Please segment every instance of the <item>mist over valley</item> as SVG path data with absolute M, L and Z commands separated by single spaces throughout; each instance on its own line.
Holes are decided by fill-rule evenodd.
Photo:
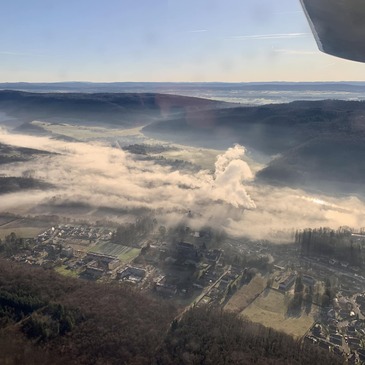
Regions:
M 363 159 L 364 103 L 351 101 L 310 101 L 252 107 L 243 107 L 200 99 L 155 94 L 32 94 L 2 91 L 0 95 L 0 102 L 6 126 L 1 130 L 0 141 L 2 145 L 2 210 L 57 214 L 59 208 L 70 205 L 70 215 L 75 204 L 80 204 L 84 213 L 91 214 L 107 209 L 132 212 L 141 209 L 155 211 L 168 225 L 183 222 L 197 229 L 207 225 L 219 225 L 233 235 L 269 239 L 273 231 L 322 226 L 338 227 L 345 225 L 361 228 L 363 220 L 363 181 L 365 170 Z M 28 189 L 36 188 L 28 200 L 22 195 L 26 185 Z M 109 217 L 118 220 L 119 213 Z M 187 216 L 188 212 L 193 212 L 193 218 Z

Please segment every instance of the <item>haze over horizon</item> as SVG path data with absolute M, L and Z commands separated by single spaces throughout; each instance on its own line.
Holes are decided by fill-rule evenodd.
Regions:
M 89 1 L 81 0 L 71 4 L 38 0 L 30 3 L 24 0 L 3 3 L 2 20 L 0 26 L 0 82 L 53 82 L 57 81 L 128 82 L 213 82 L 328 81 L 356 81 L 365 80 L 365 65 L 332 57 L 321 53 L 317 47 L 299 2 L 286 0 L 278 2 L 264 0 L 258 3 L 253 0 L 245 1 L 230 0 L 224 4 L 219 1 L 204 0 L 179 2 L 171 0 L 149 1 L 111 0 L 106 3 L 94 0 Z

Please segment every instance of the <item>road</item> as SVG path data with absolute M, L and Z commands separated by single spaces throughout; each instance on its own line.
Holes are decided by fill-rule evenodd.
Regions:
M 209 286 L 205 288 L 204 288 L 203 292 L 199 295 L 197 299 L 196 299 L 179 314 L 173 319 L 175 320 L 180 320 L 185 313 L 191 308 L 198 304 L 202 299 L 202 298 L 210 292 L 219 282 L 231 269 L 231 265 L 228 265 L 222 275 L 213 283 Z

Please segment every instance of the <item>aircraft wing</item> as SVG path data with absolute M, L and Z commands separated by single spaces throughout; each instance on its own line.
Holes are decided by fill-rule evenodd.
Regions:
M 365 0 L 300 0 L 320 50 L 331 55 L 350 60 L 361 62 L 365 62 Z

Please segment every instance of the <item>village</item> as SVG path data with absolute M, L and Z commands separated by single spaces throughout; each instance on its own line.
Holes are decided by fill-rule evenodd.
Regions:
M 330 351 L 352 363 L 365 362 L 365 280 L 363 269 L 326 257 L 311 257 L 302 255 L 298 247 L 291 245 L 273 245 L 267 242 L 256 242 L 242 241 L 228 237 L 216 238 L 214 232 L 207 230 L 195 231 L 187 227 L 177 232 L 167 232 L 165 227 L 156 227 L 138 240 L 130 240 L 126 243 L 118 241 L 117 228 L 91 224 L 54 224 L 34 237 L 21 238 L 12 232 L 2 244 L 3 254 L 15 261 L 55 270 L 60 274 L 103 283 L 112 282 L 132 286 L 140 290 L 173 302 L 186 311 L 189 307 L 203 305 L 216 306 L 249 318 L 253 321 L 288 333 L 307 342 Z

